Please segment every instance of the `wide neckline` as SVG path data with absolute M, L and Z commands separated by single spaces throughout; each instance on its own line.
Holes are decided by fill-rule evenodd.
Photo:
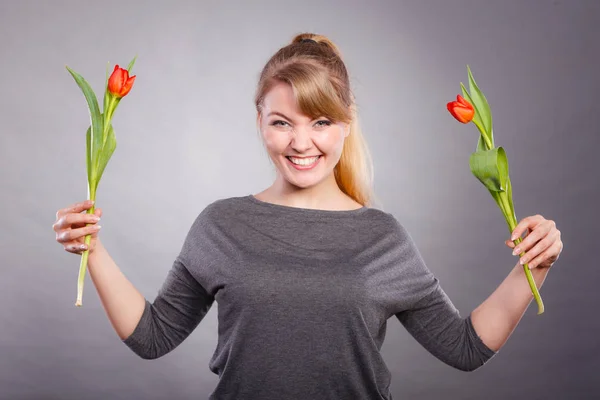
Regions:
M 366 206 L 357 209 L 347 210 L 336 210 L 314 209 L 298 207 L 289 206 L 267 202 L 257 198 L 252 194 L 242 197 L 255 204 L 277 211 L 281 211 L 291 213 L 308 215 L 319 216 L 353 216 L 361 214 L 370 208 Z

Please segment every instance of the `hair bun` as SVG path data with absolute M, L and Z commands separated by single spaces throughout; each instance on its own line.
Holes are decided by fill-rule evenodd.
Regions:
M 295 36 L 291 43 L 292 44 L 311 42 L 319 44 L 323 48 L 328 48 L 332 52 L 338 57 L 342 60 L 342 55 L 339 48 L 327 37 L 316 33 L 309 32 L 305 32 L 299 34 Z

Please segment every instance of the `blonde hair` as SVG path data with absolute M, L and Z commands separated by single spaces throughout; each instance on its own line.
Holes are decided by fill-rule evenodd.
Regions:
M 280 49 L 271 57 L 262 70 L 255 96 L 255 104 L 257 112 L 261 113 L 264 97 L 275 84 L 282 82 L 290 84 L 301 111 L 312 118 L 326 116 L 336 122 L 350 123 L 350 133 L 345 139 L 339 162 L 334 168 L 335 179 L 340 189 L 357 202 L 365 206 L 372 206 L 375 199 L 373 188 L 373 165 L 370 153 L 359 124 L 356 104 L 350 86 L 349 77 L 339 49 L 333 42 L 323 35 L 308 33 L 302 33 L 295 36 L 290 44 Z M 304 39 L 311 39 L 316 43 L 301 41 Z

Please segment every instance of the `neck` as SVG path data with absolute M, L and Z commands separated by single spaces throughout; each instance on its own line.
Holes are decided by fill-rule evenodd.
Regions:
M 279 174 L 273 184 L 267 189 L 260 194 L 274 203 L 295 207 L 322 209 L 336 209 L 341 208 L 352 200 L 338 187 L 333 172 L 329 176 L 317 184 L 306 188 L 299 187 L 291 184 Z

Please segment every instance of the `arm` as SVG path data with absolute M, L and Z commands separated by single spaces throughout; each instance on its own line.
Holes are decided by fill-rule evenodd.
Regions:
M 462 318 L 459 312 L 442 288 L 438 280 L 427 267 L 416 245 L 407 230 L 401 224 L 396 223 L 393 237 L 394 247 L 394 271 L 386 281 L 386 286 L 390 286 L 390 292 L 394 294 L 393 312 L 411 335 L 431 354 L 448 365 L 463 371 L 472 371 L 482 366 L 497 353 L 483 342 L 474 328 L 471 315 Z
M 472 321 L 476 331 L 487 346 L 495 351 L 499 350 L 506 342 L 518 324 L 532 300 L 533 296 L 522 266 L 518 263 L 495 291 L 480 305 L 471 313 Z M 534 268 L 531 272 L 538 289 L 542 286 L 549 270 L 548 268 Z
M 196 272 L 204 266 L 204 255 L 200 250 L 206 237 L 207 216 L 212 207 L 208 206 L 200 213 L 188 231 L 182 247 L 157 295 L 152 303 L 145 299 L 124 276 L 102 246 L 93 259 L 89 259 L 90 271 L 105 309 L 122 342 L 143 359 L 154 359 L 163 356 L 178 346 L 197 326 L 205 316 L 214 302 L 214 295 L 208 292 L 197 279 Z
M 395 314 L 398 319 L 415 340 L 421 344 L 428 352 L 446 364 L 462 371 L 472 372 L 482 366 L 497 353 L 485 344 L 479 336 L 473 325 L 472 316 L 462 317 L 440 285 L 438 280 L 429 274 L 432 290 L 409 308 Z
M 214 300 L 192 276 L 184 265 L 182 253 L 177 257 L 153 303 L 146 300 L 124 275 L 98 239 L 95 251 L 88 261 L 88 268 L 92 279 L 108 317 L 112 325 L 122 342 L 143 359 L 154 359 L 162 356 L 174 349 L 191 333 L 204 317 L 210 308 Z M 185 243 L 189 246 L 190 234 Z
M 176 259 L 153 303 L 146 300 L 143 312 L 138 324 L 132 334 L 122 342 L 143 359 L 155 359 L 161 357 L 174 349 L 183 342 L 198 325 L 210 309 L 214 301 L 214 297 L 207 292 L 195 279 L 187 269 L 186 262 L 180 254 Z
M 143 312 L 145 299 L 140 293 L 124 275 L 104 247 L 98 237 L 95 248 L 95 250 L 89 255 L 88 264 L 89 273 L 105 311 L 114 329 L 120 338 L 122 339 L 130 335 L 138 323 Z

